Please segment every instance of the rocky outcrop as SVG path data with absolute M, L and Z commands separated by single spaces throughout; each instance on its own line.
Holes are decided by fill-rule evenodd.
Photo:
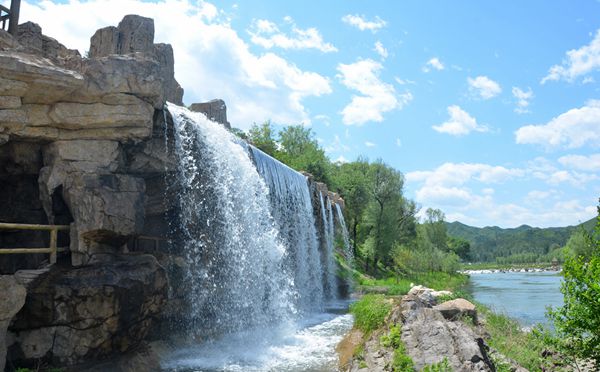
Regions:
M 0 292 L 2 295 L 2 299 L 0 302 L 0 371 L 4 371 L 6 352 L 6 343 L 7 329 L 10 322 L 14 315 L 21 309 L 25 302 L 26 293 L 26 289 L 16 281 L 13 276 L 4 275 L 0 277 Z
M 226 110 L 226 106 L 224 101 L 220 99 L 216 99 L 208 102 L 200 103 L 194 103 L 190 106 L 190 110 L 193 111 L 203 113 L 208 119 L 224 125 L 227 129 L 231 129 L 231 125 L 227 120 Z
M 111 262 L 71 269 L 54 265 L 47 274 L 37 278 L 37 282 L 29 287 L 25 307 L 17 315 L 10 328 L 11 335 L 10 358 L 13 364 L 26 366 L 37 360 L 55 364 L 70 364 L 109 356 L 115 352 L 124 352 L 138 345 L 146 335 L 153 321 L 159 314 L 167 299 L 167 274 L 152 255 L 122 255 Z
M 423 286 L 414 286 L 408 294 L 395 301 L 391 311 L 385 322 L 385 326 L 374 332 L 363 342 L 363 352 L 345 364 L 340 364 L 344 371 L 391 371 L 394 355 L 394 348 L 383 344 L 382 337 L 388 334 L 393 327 L 399 329 L 406 353 L 413 361 L 415 370 L 421 370 L 425 367 L 446 361 L 453 371 L 496 371 L 493 363 L 488 356 L 488 348 L 478 328 L 474 325 L 468 325 L 460 314 L 476 317 L 473 305 L 464 299 L 457 299 L 437 304 L 438 298 L 448 294 L 443 291 L 437 292 Z
M 27 300 L 10 325 L 10 317 L 4 315 L 4 297 L 0 303 L 0 326 L 9 326 L 9 358 L 16 365 L 27 366 L 35 360 L 62 365 L 71 365 L 107 357 L 134 349 L 146 335 L 166 304 L 167 282 L 165 270 L 153 256 L 128 254 L 136 247 L 135 238 L 141 234 L 165 237 L 168 229 L 164 213 L 170 208 L 157 200 L 164 195 L 165 174 L 175 165 L 166 148 L 163 106 L 166 100 L 181 104 L 183 91 L 174 77 L 173 51 L 170 45 L 154 43 L 153 20 L 137 16 L 126 16 L 118 26 L 101 30 L 92 38 L 90 58 L 85 58 L 43 34 L 39 26 L 29 22 L 19 26 L 17 38 L 0 30 L 0 191 L 0 202 L 10 208 L 0 208 L 0 222 L 70 225 L 70 233 L 59 233 L 57 245 L 70 247 L 49 271 L 29 270 L 25 273 L 19 269 L 37 269 L 49 256 L 41 254 L 4 256 L 0 262 L 0 272 L 28 278 Z M 0 247 L 48 247 L 49 233 L 42 231 L 23 232 L 2 230 L 0 234 Z

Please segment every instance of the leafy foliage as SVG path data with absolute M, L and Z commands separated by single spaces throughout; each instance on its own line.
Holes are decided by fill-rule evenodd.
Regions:
M 363 332 L 368 333 L 380 327 L 383 323 L 391 308 L 390 304 L 383 295 L 364 295 L 361 299 L 350 306 L 350 312 L 355 316 L 355 326 L 362 330 Z
M 596 366 L 600 366 L 600 207 L 599 205 L 595 231 L 591 233 L 583 232 L 587 254 L 573 254 L 567 258 L 563 266 L 563 274 L 564 280 L 561 286 L 561 291 L 564 297 L 564 306 L 549 311 L 549 315 L 554 322 L 558 337 L 555 342 L 563 352 L 582 358 L 594 359 Z

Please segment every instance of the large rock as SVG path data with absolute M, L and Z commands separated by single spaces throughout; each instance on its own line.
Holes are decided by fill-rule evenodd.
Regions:
M 8 326 L 13 317 L 24 305 L 26 296 L 26 289 L 15 280 L 13 276 L 3 275 L 0 278 L 0 294 L 2 294 L 2 299 L 0 302 L 0 371 L 4 371 L 6 352 L 6 335 Z
M 0 83 L 0 95 L 9 96 L 21 96 L 24 103 L 47 104 L 62 101 L 84 83 L 84 78 L 80 73 L 57 66 L 47 59 L 40 56 L 11 50 L 12 51 L 0 51 Z
M 224 125 L 226 128 L 231 129 L 231 125 L 227 120 L 226 110 L 226 106 L 224 101 L 220 99 L 215 99 L 210 101 L 201 103 L 193 103 L 190 107 L 190 111 L 200 112 L 204 114 L 208 119 Z
M 409 294 L 402 299 L 402 316 L 404 320 L 402 327 L 402 340 L 405 344 L 408 355 L 412 358 L 416 369 L 420 370 L 427 365 L 441 362 L 446 358 L 454 371 L 491 371 L 495 370 L 488 356 L 484 340 L 467 325 L 460 321 L 450 321 L 445 318 L 440 311 L 423 302 L 423 299 L 415 295 Z
M 456 320 L 461 319 L 465 317 L 470 317 L 475 324 L 477 323 L 477 312 L 474 304 L 462 298 L 451 300 L 435 306 L 433 308 L 441 313 L 444 318 L 451 320 Z
M 120 256 L 116 261 L 77 268 L 63 268 L 54 266 L 50 272 L 30 285 L 25 305 L 15 319 L 10 329 L 14 341 L 8 354 L 13 364 L 26 366 L 40 360 L 58 364 L 72 364 L 109 356 L 114 352 L 123 353 L 137 346 L 146 335 L 152 323 L 167 300 L 167 281 L 165 272 L 153 256 L 147 255 Z
M 21 49 L 30 53 L 40 55 L 51 60 L 60 65 L 68 64 L 72 60 L 80 60 L 81 56 L 77 50 L 69 49 L 67 48 L 56 40 L 42 34 L 42 29 L 38 24 L 31 22 L 26 22 L 18 25 L 17 39 Z

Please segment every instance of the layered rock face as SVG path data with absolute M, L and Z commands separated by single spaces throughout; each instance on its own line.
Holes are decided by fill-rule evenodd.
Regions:
M 165 149 L 165 125 L 163 107 L 167 100 L 181 105 L 183 91 L 174 78 L 173 50 L 170 45 L 153 43 L 154 25 L 151 19 L 127 15 L 118 26 L 99 30 L 91 39 L 90 58 L 82 58 L 77 51 L 67 49 L 55 40 L 43 35 L 39 26 L 30 22 L 20 25 L 16 38 L 0 30 L 0 191 L 0 202 L 11 207 L 0 209 L 0 222 L 70 225 L 70 233 L 59 233 L 58 245 L 70 247 L 49 270 L 23 271 L 40 267 L 48 257 L 40 254 L 1 256 L 0 274 L 15 274 L 15 278 L 28 277 L 27 296 L 22 309 L 17 313 L 25 297 L 5 302 L 3 297 L 0 315 L 0 362 L 4 362 L 4 341 L 8 340 L 8 358 L 14 365 L 31 365 L 40 361 L 52 364 L 69 365 L 121 353 L 139 345 L 161 313 L 167 298 L 166 271 L 153 256 L 130 252 L 138 235 L 166 236 L 164 185 L 165 175 L 174 164 Z M 49 247 L 49 234 L 43 231 L 23 232 L 0 230 L 0 247 Z M 18 286 L 11 286 L 10 292 L 16 296 L 21 293 Z M 4 336 L 8 326 L 8 339 Z
M 129 174 L 123 151 L 132 144 L 152 139 L 155 110 L 161 110 L 166 100 L 181 104 L 183 91 L 174 78 L 173 49 L 168 45 L 153 43 L 154 25 L 151 19 L 135 16 L 126 16 L 118 27 L 110 27 L 98 30 L 91 40 L 90 58 L 81 58 L 77 52 L 67 49 L 56 41 L 43 35 L 38 25 L 27 23 L 20 25 L 17 40 L 11 40 L 11 47 L 0 50 L 0 143 L 8 143 L 11 147 L 18 143 L 31 144 L 29 156 L 43 159 L 37 172 L 39 176 L 39 196 L 47 217 L 47 222 L 54 223 L 57 204 L 66 204 L 72 221 L 70 245 L 72 265 L 81 265 L 105 258 L 111 253 L 118 253 L 120 248 L 130 238 L 143 230 L 145 182 L 142 176 Z M 34 221 L 24 221 L 15 216 L 10 222 L 45 223 L 38 218 Z M 1 146 L 0 152 L 8 152 L 9 146 Z M 12 175 L 7 170 L 7 179 Z

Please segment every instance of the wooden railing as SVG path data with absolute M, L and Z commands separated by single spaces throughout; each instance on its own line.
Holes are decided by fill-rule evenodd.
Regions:
M 7 223 L 0 223 L 0 229 L 9 230 L 25 230 L 46 231 L 50 231 L 50 247 L 46 248 L 0 248 L 0 254 L 23 254 L 46 253 L 50 254 L 50 263 L 52 264 L 56 263 L 57 255 L 58 252 L 62 252 L 68 250 L 68 247 L 57 247 L 58 235 L 58 231 L 69 231 L 69 225 L 47 225 L 29 224 Z
M 5 7 L 5 6 L 0 5 L 0 20 L 1 28 L 2 30 L 6 30 L 6 25 L 10 18 L 10 9 Z
M 0 23 L 3 30 L 6 28 L 6 23 L 8 20 L 8 32 L 14 36 L 17 36 L 20 7 L 21 0 L 11 0 L 10 9 L 4 6 L 0 5 Z

